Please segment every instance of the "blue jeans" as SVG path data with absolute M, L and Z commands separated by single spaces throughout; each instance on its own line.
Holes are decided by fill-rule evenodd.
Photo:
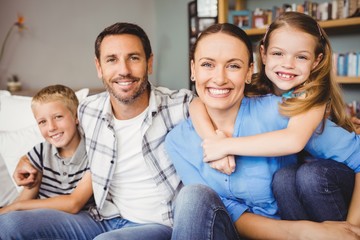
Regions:
M 346 220 L 349 205 L 351 200 L 355 179 L 355 175 L 354 171 L 345 165 L 336 161 L 320 159 L 301 164 L 289 166 L 281 169 L 276 172 L 274 176 L 272 185 L 274 195 L 277 201 L 280 215 L 283 220 L 309 220 L 319 222 L 329 220 L 338 221 L 342 221 Z
M 19 240 L 40 239 L 55 239 L 78 240 L 92 239 L 96 237 L 97 240 L 104 239 L 127 239 L 131 240 L 146 239 L 170 239 L 171 233 L 171 228 L 160 224 L 139 224 L 131 222 L 121 218 L 114 218 L 109 220 L 99 221 L 95 221 L 85 210 L 77 214 L 71 214 L 60 211 L 48 209 L 36 209 L 38 210 L 16 211 L 0 215 L 0 239 L 15 239 Z
M 174 240 L 183 240 L 192 239 L 201 240 L 205 239 L 214 240 L 239 239 L 237 232 L 226 209 L 217 193 L 207 186 L 201 185 L 188 185 L 182 188 L 176 200 L 174 210 L 174 222 L 173 231 L 171 239 Z

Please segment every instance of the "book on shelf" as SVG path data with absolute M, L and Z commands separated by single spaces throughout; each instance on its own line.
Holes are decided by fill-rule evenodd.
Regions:
M 261 28 L 265 27 L 282 13 L 288 11 L 295 11 L 304 13 L 314 18 L 319 21 L 333 20 L 345 18 L 352 17 L 359 13 L 360 7 L 360 0 L 333 0 L 330 1 L 319 3 L 315 1 L 304 1 L 303 4 L 294 4 L 296 3 L 288 4 L 283 4 L 280 6 L 273 6 L 272 9 L 265 9 L 257 8 L 251 12 L 253 20 L 252 28 Z M 258 24 L 260 17 L 260 15 L 263 19 L 264 24 Z
M 346 53 L 335 53 L 333 54 L 333 58 L 335 69 L 336 75 L 340 76 L 353 77 L 360 77 L 360 52 L 350 52 Z

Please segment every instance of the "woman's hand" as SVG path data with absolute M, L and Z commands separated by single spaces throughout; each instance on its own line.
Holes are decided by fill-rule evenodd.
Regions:
M 339 222 L 341 221 L 326 221 L 319 224 L 318 223 L 310 222 L 311 225 L 315 224 L 319 225 L 314 227 L 306 228 L 301 234 L 301 238 L 299 239 L 325 239 L 329 240 L 332 239 L 336 240 L 338 239 L 347 240 L 351 240 L 360 239 L 360 228 L 345 221 Z

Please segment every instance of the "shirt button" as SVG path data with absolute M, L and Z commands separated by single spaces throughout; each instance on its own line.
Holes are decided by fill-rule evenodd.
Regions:
M 225 179 L 225 183 L 226 182 L 229 180 Z
M 66 176 L 68 174 L 65 172 L 63 172 L 63 176 Z

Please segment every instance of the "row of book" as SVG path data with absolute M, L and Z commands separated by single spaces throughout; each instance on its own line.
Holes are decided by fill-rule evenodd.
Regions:
M 360 52 L 349 52 L 347 53 L 333 53 L 333 58 L 335 69 L 336 75 L 340 76 L 355 77 L 360 77 Z
M 296 11 L 304 13 L 311 16 L 317 20 L 321 21 L 339 19 L 356 16 L 360 7 L 360 0 L 334 0 L 326 2 L 320 3 L 309 1 L 304 1 L 304 4 L 284 4 L 281 8 L 275 7 L 275 17 L 277 17 L 281 12 L 286 11 Z
M 302 4 L 288 3 L 290 4 L 284 4 L 281 6 L 275 6 L 271 9 L 263 9 L 257 8 L 252 13 L 252 28 L 262 28 L 268 25 L 276 18 L 282 13 L 288 11 L 295 11 L 304 13 L 311 16 L 315 19 L 319 21 L 339 19 L 360 16 L 360 0 L 335 0 L 321 3 L 310 1 L 306 1 Z

